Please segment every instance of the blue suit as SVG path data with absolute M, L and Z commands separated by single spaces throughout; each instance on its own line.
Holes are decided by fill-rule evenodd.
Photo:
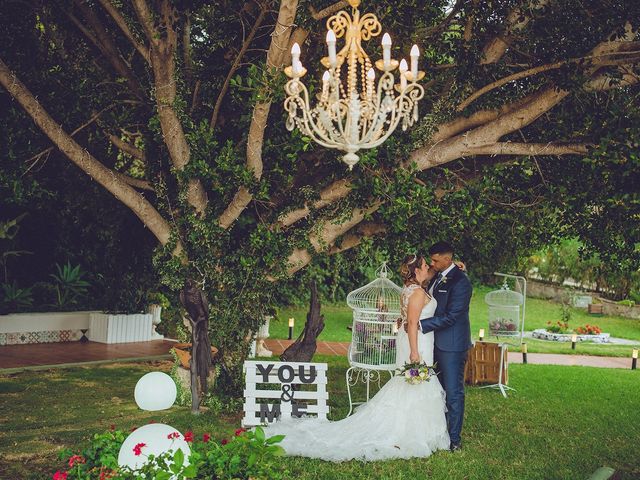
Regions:
M 459 444 L 464 414 L 464 369 L 468 349 L 472 346 L 469 317 L 469 306 L 472 293 L 472 287 L 467 275 L 456 266 L 441 280 L 434 279 L 429 287 L 436 281 L 433 296 L 437 302 L 437 308 L 433 317 L 420 320 L 422 332 L 427 333 L 433 331 L 435 340 L 434 359 L 438 363 L 439 378 L 446 393 L 447 417 L 450 439 L 453 444 Z

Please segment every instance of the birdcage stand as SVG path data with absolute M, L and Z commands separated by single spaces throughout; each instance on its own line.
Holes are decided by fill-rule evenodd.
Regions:
M 522 307 L 519 313 L 520 317 L 520 330 L 517 336 L 520 340 L 519 344 L 508 342 L 499 342 L 500 349 L 500 358 L 498 383 L 479 387 L 482 388 L 494 388 L 499 389 L 504 397 L 507 398 L 506 390 L 510 390 L 515 391 L 515 389 L 503 383 L 502 384 L 505 362 L 507 361 L 505 353 L 508 345 L 516 346 L 521 345 L 524 335 L 526 296 L 526 277 L 495 272 L 494 275 L 503 277 L 506 286 L 507 279 L 513 279 L 518 287 L 522 289 Z M 499 339 L 499 335 L 496 335 L 496 339 Z
M 346 373 L 346 382 L 349 401 L 349 410 L 346 416 L 350 416 L 353 411 L 354 406 L 360 405 L 369 401 L 370 397 L 370 386 L 372 382 L 378 384 L 378 389 L 380 388 L 381 374 L 381 370 L 376 370 L 354 366 L 351 366 Z M 351 393 L 351 388 L 360 382 L 365 383 L 366 385 L 366 402 L 354 402 Z M 393 372 L 389 371 L 390 376 L 393 377 Z

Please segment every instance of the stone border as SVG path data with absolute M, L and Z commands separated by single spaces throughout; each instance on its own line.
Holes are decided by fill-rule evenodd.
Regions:
M 532 337 L 538 339 L 549 341 L 564 342 L 571 342 L 572 333 L 565 334 L 549 332 L 545 329 L 537 329 L 532 332 Z M 609 343 L 610 333 L 602 333 L 597 335 L 577 335 L 577 342 L 590 341 L 596 343 Z

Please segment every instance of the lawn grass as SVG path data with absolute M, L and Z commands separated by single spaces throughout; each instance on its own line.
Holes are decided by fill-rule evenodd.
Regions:
M 607 333 L 614 337 L 640 341 L 640 320 L 621 317 L 608 316 L 596 317 L 590 315 L 583 309 L 571 308 L 572 315 L 570 323 L 571 329 L 588 324 L 597 324 Z M 527 339 L 529 353 L 558 353 L 629 357 L 633 348 L 639 348 L 626 345 L 599 344 L 580 342 L 576 350 L 572 350 L 570 342 L 562 343 Z M 352 333 L 346 328 L 352 324 L 352 311 L 345 303 L 341 305 L 323 304 L 321 310 L 325 320 L 325 327 L 318 340 L 350 342 Z M 529 331 L 546 327 L 548 321 L 554 323 L 560 319 L 561 305 L 547 300 L 527 298 L 525 322 L 525 330 Z M 284 307 L 279 310 L 277 316 L 270 324 L 270 338 L 286 339 L 288 335 L 288 318 L 295 318 L 294 338 L 300 333 L 306 319 L 308 305 L 299 307 Z M 470 307 L 472 337 L 477 340 L 479 330 L 483 327 L 488 334 L 488 310 L 484 300 L 485 295 L 493 289 L 485 286 L 475 286 Z M 510 348 L 510 350 L 519 350 L 519 348 Z M 486 337 L 485 340 L 494 340 Z
M 534 365 L 510 365 L 510 385 L 517 389 L 506 400 L 496 390 L 468 388 L 462 451 L 458 453 L 438 452 L 430 458 L 367 463 L 355 461 L 337 464 L 301 458 L 283 458 L 283 464 L 290 472 L 289 478 L 302 479 L 493 479 L 584 479 L 600 466 L 607 465 L 619 470 L 623 479 L 640 478 L 640 427 L 637 413 L 640 409 L 640 371 Z M 230 436 L 239 425 L 241 412 L 223 416 L 207 413 L 192 417 L 188 407 L 176 407 L 164 412 L 143 412 L 138 410 L 133 399 L 134 386 L 140 376 L 149 371 L 170 369 L 170 362 L 120 364 L 38 372 L 25 372 L 0 378 L 0 479 L 51 479 L 51 473 L 64 466 L 56 457 L 56 451 L 65 446 L 80 451 L 93 433 L 108 429 L 111 423 L 124 430 L 153 421 L 170 424 L 182 431 L 192 430 L 198 435 L 208 431 L 217 440 Z M 348 363 L 342 357 L 318 357 L 313 360 L 329 363 L 329 400 L 332 418 L 339 419 L 345 416 L 349 407 L 343 378 Z

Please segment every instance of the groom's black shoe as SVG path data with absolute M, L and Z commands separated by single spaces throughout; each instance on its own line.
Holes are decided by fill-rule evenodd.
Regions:
M 453 452 L 460 451 L 462 448 L 461 443 L 451 443 L 450 446 L 450 451 Z

